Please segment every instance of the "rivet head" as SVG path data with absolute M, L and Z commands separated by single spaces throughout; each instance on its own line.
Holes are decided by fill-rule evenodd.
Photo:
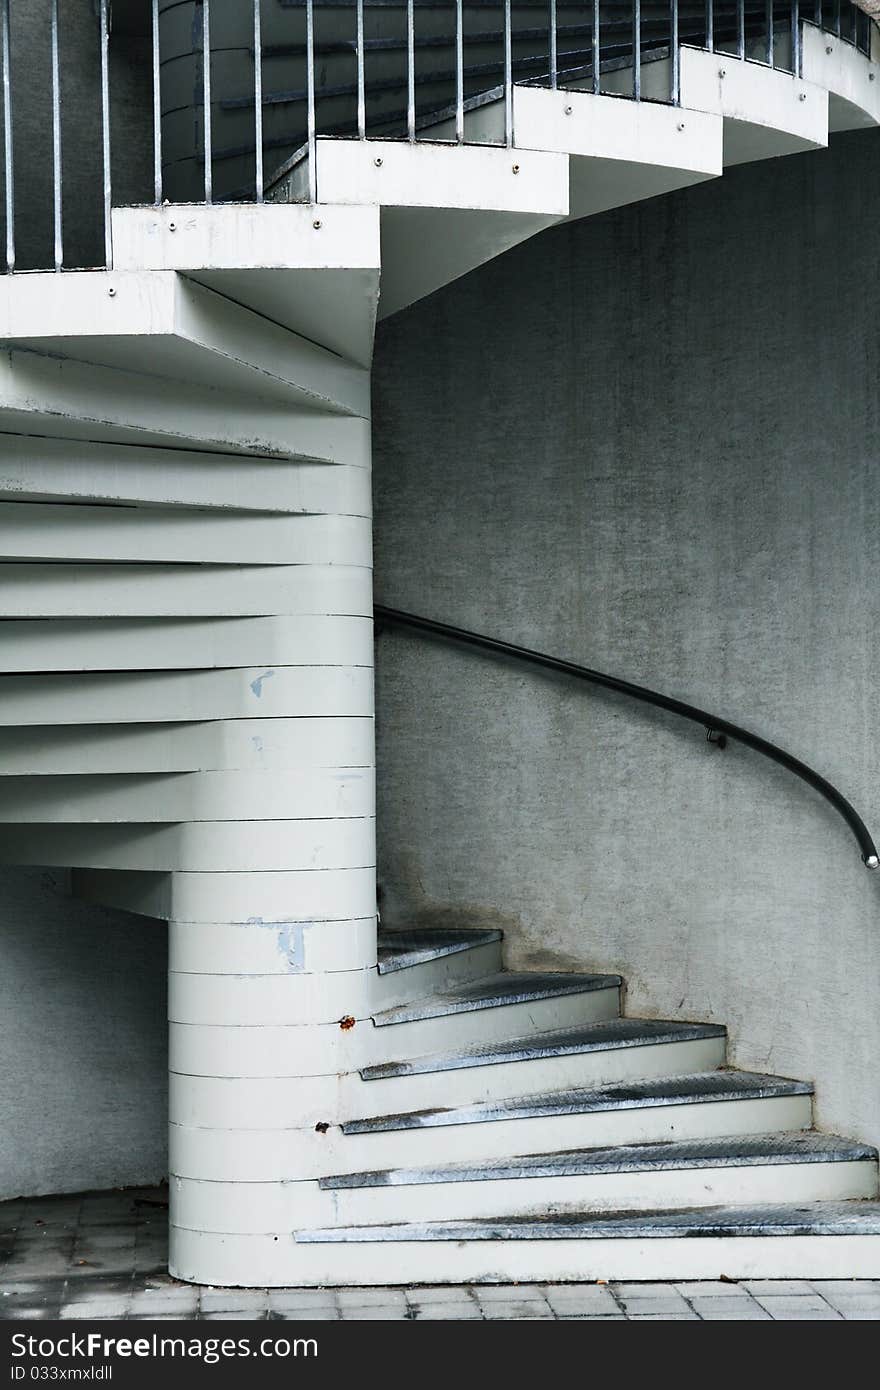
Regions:
M 168 224 L 168 228 L 170 232 L 175 232 L 177 229 L 176 223 L 172 221 Z
M 806 101 L 807 98 L 806 93 L 803 92 L 799 94 L 799 100 L 802 102 Z
M 319 219 L 315 219 L 313 222 L 313 229 L 317 230 L 321 229 L 322 225 L 322 221 Z
M 570 105 L 566 105 L 564 109 L 564 115 L 571 115 L 573 109 Z
M 726 69 L 720 68 L 718 74 L 719 78 L 724 79 L 726 76 Z
M 874 80 L 875 82 L 875 73 L 870 71 L 869 76 L 869 81 L 873 82 Z
M 831 45 L 827 45 L 825 49 L 826 54 L 831 55 L 833 52 L 833 48 Z
M 108 289 L 108 297 L 115 297 L 117 292 L 113 286 Z
M 382 167 L 383 161 L 382 157 L 376 157 L 374 160 L 374 164 L 376 168 Z
M 680 121 L 677 125 L 677 129 L 680 133 L 685 130 L 685 123 Z
M 520 172 L 520 168 L 519 164 L 512 165 L 512 170 L 513 174 L 517 174 Z

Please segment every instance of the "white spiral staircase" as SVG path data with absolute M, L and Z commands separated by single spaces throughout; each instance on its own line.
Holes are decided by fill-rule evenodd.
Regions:
M 2 279 L 0 516 L 3 643 L 0 652 L 0 812 L 3 862 L 73 866 L 76 893 L 170 922 L 172 1273 L 205 1283 L 262 1285 L 742 1275 L 880 1276 L 876 1154 L 865 1146 L 812 1133 L 809 1085 L 725 1070 L 725 1032 L 712 1025 L 620 1019 L 618 977 L 503 974 L 496 933 L 376 935 L 373 734 L 369 386 L 374 323 L 547 227 L 719 176 L 727 165 L 824 147 L 831 133 L 880 123 L 880 84 L 867 57 L 805 25 L 803 78 L 719 54 L 682 48 L 680 107 L 568 89 L 513 88 L 513 145 L 505 146 L 502 100 L 468 110 L 464 145 L 436 141 L 318 139 L 315 170 L 300 155 L 264 204 L 115 209 L 114 269 Z M 646 68 L 643 94 L 669 82 L 665 60 Z M 319 201 L 301 201 L 312 177 Z

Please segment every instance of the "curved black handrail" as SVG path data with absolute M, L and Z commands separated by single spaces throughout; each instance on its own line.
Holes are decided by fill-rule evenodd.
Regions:
M 519 660 L 577 678 L 663 709 L 705 727 L 709 737 L 730 738 L 753 749 L 797 776 L 824 797 L 846 822 L 858 844 L 866 867 L 875 871 L 880 865 L 880 857 L 865 824 L 852 805 L 837 788 L 807 765 L 773 744 L 728 721 L 714 716 L 696 707 L 625 680 L 567 661 L 467 630 L 382 605 L 375 605 L 374 612 L 378 625 L 387 624 L 401 626 Z

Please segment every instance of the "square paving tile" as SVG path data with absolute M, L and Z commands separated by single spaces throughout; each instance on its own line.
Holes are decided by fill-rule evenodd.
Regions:
M 770 1320 L 770 1314 L 751 1298 L 735 1296 L 727 1298 L 717 1297 L 691 1298 L 692 1306 L 702 1320 Z
M 287 1290 L 269 1290 L 268 1295 L 268 1302 L 270 1309 L 283 1310 L 289 1307 L 301 1308 L 316 1307 L 336 1307 L 336 1297 L 335 1290 L 320 1289 L 296 1288 Z
M 646 1315 L 668 1316 L 676 1314 L 687 1315 L 690 1311 L 690 1307 L 683 1297 L 671 1289 L 667 1294 L 655 1291 L 650 1297 L 618 1295 L 627 1316 Z
M 757 1301 L 767 1310 L 774 1319 L 783 1320 L 837 1320 L 841 1318 L 841 1314 L 812 1292 L 808 1294 L 761 1294 Z
M 504 1302 L 497 1300 L 493 1300 L 483 1304 L 483 1315 L 487 1320 L 504 1319 L 514 1320 L 535 1319 L 552 1319 L 554 1315 L 546 1300 L 526 1299 L 528 1300 Z
M 480 1309 L 472 1304 L 464 1304 L 446 1303 L 426 1307 L 418 1313 L 418 1321 L 443 1320 L 483 1320 L 483 1315 Z
M 814 1293 L 812 1285 L 808 1280 L 745 1280 L 741 1286 L 754 1296 L 760 1296 L 765 1293 L 779 1296 L 788 1295 L 809 1295 Z

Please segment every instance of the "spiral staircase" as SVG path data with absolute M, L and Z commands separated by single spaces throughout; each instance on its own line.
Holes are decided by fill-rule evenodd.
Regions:
M 5 863 L 73 866 L 73 890 L 87 900 L 169 920 L 171 1272 L 206 1284 L 307 1285 L 478 1280 L 753 1276 L 880 1277 L 877 1153 L 866 1145 L 813 1131 L 810 1084 L 728 1069 L 725 1029 L 708 1023 L 626 1018 L 619 976 L 505 972 L 496 931 L 376 932 L 369 387 L 374 324 L 550 226 L 720 176 L 727 165 L 822 148 L 835 132 L 880 124 L 878 66 L 856 46 L 804 23 L 797 74 L 784 70 L 784 24 L 774 67 L 751 60 L 758 10 L 746 6 L 742 58 L 734 12 L 718 13 L 714 51 L 696 46 L 704 9 L 683 7 L 674 52 L 660 7 L 644 7 L 639 101 L 630 100 L 634 49 L 607 5 L 598 84 L 583 7 L 559 4 L 556 87 L 547 86 L 547 40 L 516 6 L 510 57 L 515 83 L 497 88 L 497 27 L 469 30 L 467 87 L 458 109 L 448 90 L 449 7 L 426 6 L 414 139 L 404 139 L 399 37 L 376 6 L 365 139 L 348 138 L 357 115 L 349 52 L 329 28 L 321 56 L 317 131 L 306 130 L 301 90 L 281 101 L 268 82 L 265 146 L 281 156 L 262 203 L 239 201 L 255 151 L 248 146 L 246 7 L 215 8 L 215 191 L 226 202 L 198 203 L 204 133 L 193 116 L 192 5 L 169 6 L 182 51 L 169 50 L 164 135 L 172 203 L 112 209 L 113 268 L 3 277 L 0 465 L 3 644 L 0 648 L 0 856 Z M 298 7 L 264 5 L 265 43 L 285 47 L 274 23 Z

